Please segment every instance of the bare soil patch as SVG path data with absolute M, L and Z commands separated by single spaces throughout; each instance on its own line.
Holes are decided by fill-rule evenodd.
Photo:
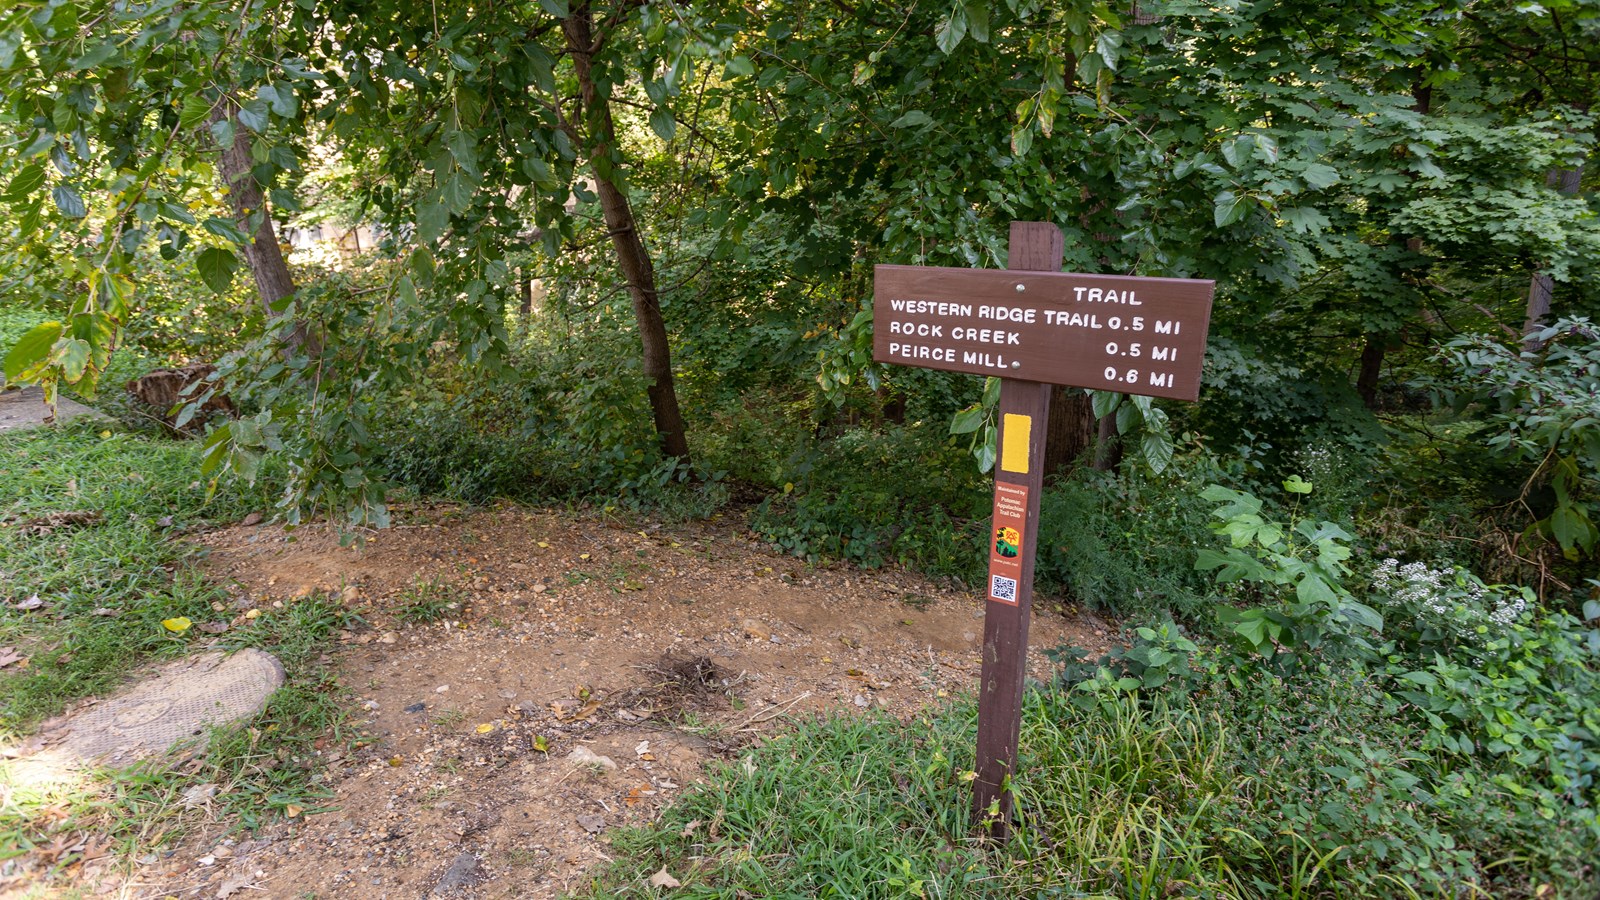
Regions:
M 408 898 L 430 896 L 553 897 L 580 884 L 593 867 L 608 860 L 611 828 L 648 821 L 714 762 L 781 729 L 791 716 L 860 714 L 873 707 L 903 716 L 977 685 L 983 609 L 976 595 L 899 570 L 863 571 L 842 565 L 815 567 L 771 551 L 731 521 L 657 527 L 508 506 L 475 512 L 439 506 L 409 510 L 402 525 L 346 546 L 322 530 L 239 526 L 204 536 L 211 575 L 230 587 L 240 610 L 284 604 L 323 591 L 362 608 L 369 627 L 342 635 L 334 662 L 367 721 L 355 748 L 329 740 L 324 750 L 331 801 L 253 836 L 228 835 L 222 822 L 209 824 L 125 877 L 104 872 L 102 886 L 131 896 Z M 1106 623 L 1045 607 L 1036 611 L 1031 642 L 1036 649 L 1071 643 L 1096 650 L 1107 646 Z M 1029 655 L 1036 677 L 1048 677 L 1047 660 Z M 410 617 L 443 616 L 428 625 L 401 621 L 402 609 Z

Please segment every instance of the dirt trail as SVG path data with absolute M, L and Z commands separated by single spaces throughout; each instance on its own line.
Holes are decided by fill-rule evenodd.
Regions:
M 429 896 L 552 897 L 578 885 L 587 871 L 607 860 L 610 828 L 649 820 L 715 761 L 782 727 L 789 716 L 861 713 L 876 706 L 901 716 L 977 685 L 983 609 L 977 597 L 898 571 L 865 572 L 846 566 L 816 568 L 772 553 L 730 523 L 641 528 L 509 507 L 467 513 L 443 507 L 411 511 L 405 524 L 344 549 L 329 534 L 302 529 L 290 541 L 275 527 L 235 527 L 206 536 L 209 572 L 232 589 L 238 607 L 288 602 L 324 590 L 364 609 L 369 628 L 344 635 L 334 658 L 342 680 L 368 719 L 370 742 L 352 751 L 327 746 L 329 810 L 279 824 L 248 840 L 235 840 L 213 825 L 140 868 L 125 886 L 133 896 L 408 898 Z M 1032 627 L 1033 646 L 1106 646 L 1105 624 L 1041 610 Z M 402 604 L 417 601 L 419 584 L 463 602 L 434 625 L 405 625 L 393 615 Z M 1042 654 L 1031 655 L 1037 676 L 1048 675 Z

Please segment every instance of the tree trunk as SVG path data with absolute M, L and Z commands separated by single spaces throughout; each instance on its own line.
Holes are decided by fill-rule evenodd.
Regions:
M 1114 471 L 1123 459 L 1124 445 L 1117 431 L 1115 414 L 1110 414 L 1099 418 L 1097 438 L 1094 459 L 1092 465 L 1097 471 Z
M 236 225 L 249 239 L 241 248 L 256 285 L 259 300 L 268 318 L 273 319 L 281 315 L 273 306 L 281 300 L 294 294 L 296 289 L 276 237 L 262 187 L 251 173 L 254 165 L 250 149 L 250 133 L 237 121 L 236 110 L 230 98 L 224 98 L 212 121 L 226 117 L 233 126 L 234 138 L 232 146 L 220 148 L 219 174 L 228 196 Z M 294 322 L 287 331 L 285 342 L 289 349 L 315 356 L 321 352 L 320 342 L 304 322 Z
M 1543 319 L 1549 314 L 1553 290 L 1553 279 L 1543 272 L 1535 271 L 1531 277 L 1526 306 L 1526 317 L 1523 329 L 1523 351 L 1534 352 L 1540 349 L 1541 343 L 1534 337 L 1544 324 Z M 1582 175 L 1582 166 L 1574 169 L 1552 169 L 1547 174 L 1547 184 L 1557 189 L 1561 194 L 1570 196 L 1578 193 Z
M 1357 392 L 1367 409 L 1374 411 L 1377 407 L 1378 385 L 1391 336 L 1378 332 L 1369 332 L 1364 335 L 1364 343 L 1360 358 L 1356 386 Z M 1431 87 L 1424 83 L 1419 75 L 1419 79 L 1413 86 L 1413 111 L 1426 116 L 1431 110 Z M 1423 247 L 1421 238 L 1413 236 L 1405 238 L 1406 249 L 1411 253 L 1420 255 Z
M 520 283 L 520 299 L 519 312 L 523 320 L 523 328 L 527 327 L 527 319 L 532 315 L 534 304 L 534 281 L 529 267 L 524 267 L 521 272 Z
M 1091 398 L 1083 390 L 1056 385 L 1052 387 L 1043 467 L 1046 477 L 1053 477 L 1074 463 L 1088 448 L 1095 433 L 1095 421 L 1092 410 Z
M 628 287 L 641 342 L 644 372 L 649 384 L 647 391 L 663 454 L 687 464 L 690 458 L 685 425 L 676 397 L 666 329 L 662 318 L 652 262 L 640 235 L 629 200 L 607 163 L 616 141 L 608 93 L 600 90 L 593 76 L 590 56 L 595 52 L 591 12 L 587 5 L 575 9 L 562 25 L 579 83 L 588 136 L 587 151 L 595 170 L 597 192 L 619 265 Z
M 1364 405 L 1370 410 L 1377 410 L 1377 401 L 1378 385 L 1386 353 L 1387 337 L 1381 334 L 1368 334 L 1360 358 L 1356 389 Z

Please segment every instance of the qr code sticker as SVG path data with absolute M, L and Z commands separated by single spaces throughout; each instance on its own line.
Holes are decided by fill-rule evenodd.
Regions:
M 993 599 L 1012 603 L 1016 603 L 1017 580 L 999 575 L 992 575 L 990 595 Z

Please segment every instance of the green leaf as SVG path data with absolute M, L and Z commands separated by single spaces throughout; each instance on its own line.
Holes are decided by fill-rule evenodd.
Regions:
M 1248 205 L 1251 199 L 1248 194 L 1238 194 L 1231 190 L 1225 190 L 1216 195 L 1214 202 L 1214 222 L 1217 227 L 1224 227 L 1240 221 L 1248 210 Z
M 1158 474 L 1162 473 L 1170 464 L 1174 454 L 1174 443 L 1169 433 L 1164 430 L 1158 431 L 1147 430 L 1144 434 L 1141 441 L 1144 456 L 1152 471 Z
M 72 61 L 71 68 L 78 70 L 86 70 L 102 64 L 116 54 L 118 48 L 114 41 L 106 41 L 97 45 Z
M 1321 576 L 1314 573 L 1307 573 L 1296 585 L 1296 596 L 1303 603 L 1331 604 L 1337 599 L 1337 594 L 1331 585 Z
M 1143 418 L 1140 410 L 1135 404 L 1121 404 L 1116 411 L 1115 423 L 1117 432 L 1120 435 L 1129 433 L 1137 423 L 1142 422 Z
M 1122 35 L 1118 32 L 1106 31 L 1100 33 L 1096 39 L 1096 50 L 1108 70 L 1115 71 L 1117 67 L 1122 43 Z
M 218 217 L 209 217 L 201 224 L 205 231 L 238 245 L 244 244 L 247 238 L 232 221 Z
M 912 110 L 905 113 L 890 123 L 890 127 L 897 128 L 917 127 L 932 124 L 934 120 L 924 112 L 920 110 Z
M 4 371 L 8 380 L 16 380 L 25 372 L 35 367 L 46 358 L 64 330 L 62 322 L 50 321 L 36 326 L 25 333 L 9 351 L 4 362 Z
M 418 240 L 428 243 L 433 243 L 443 235 L 449 224 L 449 210 L 436 193 L 431 191 L 419 201 L 416 210 L 417 221 L 416 223 Z
M 1341 180 L 1338 172 L 1329 166 L 1319 163 L 1312 163 L 1300 174 L 1310 188 L 1318 190 L 1331 186 Z
M 726 74 L 733 76 L 742 76 L 747 77 L 755 74 L 755 67 L 751 60 L 743 55 L 736 55 L 727 60 L 726 67 Z
M 61 367 L 63 376 L 68 383 L 76 383 L 82 379 L 91 357 L 91 346 L 87 341 L 75 338 L 67 338 L 59 342 L 54 353 Z
M 1265 619 L 1257 618 L 1251 618 L 1239 622 L 1233 626 L 1232 630 L 1249 644 L 1254 649 L 1258 651 L 1267 644 L 1266 628 L 1268 623 Z
M 222 293 L 228 290 L 232 283 L 233 277 L 238 267 L 238 260 L 234 253 L 224 248 L 212 247 L 200 251 L 196 256 L 196 267 L 203 281 L 215 292 Z
M 971 38 L 978 43 L 987 44 L 990 40 L 990 25 L 988 3 L 984 0 L 976 0 L 976 2 L 967 2 L 964 6 L 969 28 L 968 32 Z
M 1298 494 L 1307 494 L 1311 493 L 1313 489 L 1313 485 L 1309 482 L 1302 480 L 1300 476 L 1296 474 L 1291 476 L 1282 483 L 1285 490 L 1291 493 Z
M 191 128 L 206 120 L 210 115 L 212 108 L 212 103 L 202 95 L 192 94 L 184 98 L 180 107 L 179 116 L 180 125 L 185 128 Z
M 968 28 L 968 20 L 964 7 L 956 4 L 951 12 L 936 28 L 935 34 L 936 44 L 941 52 L 948 55 L 959 45 L 966 35 Z
M 980 404 L 986 409 L 993 408 L 998 402 L 1002 389 L 1003 379 L 993 376 L 986 377 Z
M 1551 531 L 1563 550 L 1569 552 L 1581 547 L 1587 551 L 1595 544 L 1595 529 L 1582 508 L 1569 504 L 1559 504 L 1549 519 Z
M 1340 610 L 1349 620 L 1358 625 L 1382 632 L 1383 620 L 1381 614 L 1373 608 L 1357 601 L 1349 600 L 1341 606 Z
M 567 18 L 570 14 L 570 9 L 567 0 L 539 0 L 539 6 L 551 15 L 560 18 Z
M 649 123 L 653 131 L 664 141 L 670 141 L 674 138 L 677 126 L 674 118 L 670 110 L 663 106 L 658 106 L 650 114 Z
M 225 150 L 231 149 L 234 143 L 235 135 L 234 123 L 230 119 L 222 118 L 210 124 L 210 132 L 219 147 Z
M 1092 415 L 1097 419 L 1102 418 L 1112 413 L 1118 406 L 1124 395 L 1116 392 L 1104 391 L 1092 391 L 1091 398 Z
M 975 432 L 982 426 L 985 420 L 985 409 L 980 405 L 975 405 L 956 413 L 952 419 L 949 434 L 963 434 Z
M 21 168 L 8 184 L 0 200 L 7 202 L 18 202 L 26 199 L 31 192 L 44 183 L 46 174 L 42 166 L 35 163 L 30 163 Z
M 259 134 L 266 131 L 269 121 L 267 104 L 258 98 L 245 103 L 237 112 L 235 117 L 239 123 L 251 131 Z
M 58 185 L 52 189 L 52 198 L 55 204 L 62 214 L 69 218 L 84 218 L 87 214 L 87 209 L 81 196 L 71 187 L 67 185 Z
M 1031 126 L 1023 124 L 1013 131 L 1011 137 L 1011 148 L 1014 155 L 1020 157 L 1025 157 L 1031 148 L 1034 138 L 1034 132 Z
M 441 200 L 452 214 L 460 214 L 467 210 L 471 203 L 473 192 L 473 185 L 462 173 L 458 172 L 453 174 L 442 183 L 440 191 Z
M 1424 687 L 1434 687 L 1438 686 L 1439 682 L 1438 678 L 1431 673 L 1422 671 L 1414 671 L 1401 674 L 1399 678 Z
M 993 469 L 996 457 L 996 430 L 994 426 L 990 425 L 984 428 L 984 439 L 975 446 L 972 452 L 978 463 L 980 472 L 987 473 Z

